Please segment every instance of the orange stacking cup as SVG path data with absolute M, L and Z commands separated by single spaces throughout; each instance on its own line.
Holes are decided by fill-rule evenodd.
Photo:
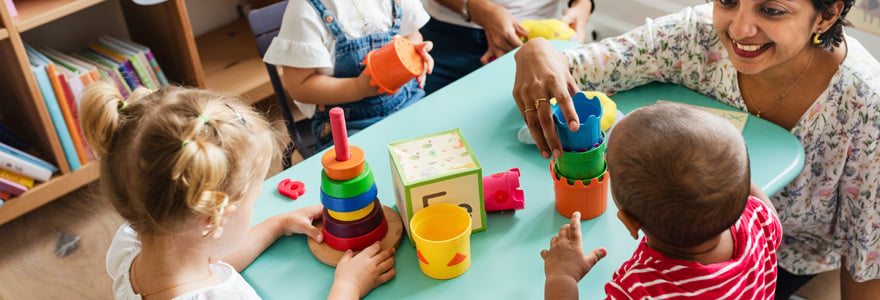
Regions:
M 589 180 L 575 180 L 570 184 L 568 179 L 558 174 L 555 169 L 555 159 L 550 163 L 551 169 L 551 175 L 554 181 L 555 201 L 557 211 L 564 216 L 570 218 L 576 210 L 581 212 L 581 220 L 591 219 L 599 216 L 606 210 L 610 178 L 607 171 Z M 585 186 L 584 182 L 589 182 Z
M 369 52 L 364 59 L 363 63 L 366 67 L 365 72 L 371 76 L 370 84 L 379 88 L 378 91 L 382 93 L 392 94 L 397 92 L 401 86 L 421 74 L 424 69 L 423 61 L 413 44 L 406 39 L 400 36 L 395 36 L 392 41 L 378 49 Z

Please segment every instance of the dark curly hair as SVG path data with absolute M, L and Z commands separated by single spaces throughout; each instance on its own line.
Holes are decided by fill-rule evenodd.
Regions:
M 826 17 L 831 17 L 829 9 L 835 2 L 840 1 L 844 2 L 844 7 L 835 23 L 825 32 L 820 34 L 819 39 L 823 42 L 815 46 L 817 46 L 826 50 L 830 50 L 835 47 L 838 47 L 843 40 L 843 26 L 851 26 L 850 22 L 845 19 L 845 17 L 855 2 L 855 0 L 812 0 L 815 9 Z

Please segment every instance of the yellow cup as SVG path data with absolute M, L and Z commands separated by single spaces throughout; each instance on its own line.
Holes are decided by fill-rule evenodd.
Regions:
M 456 205 L 445 203 L 431 205 L 420 210 L 412 217 L 411 224 L 412 236 L 416 245 L 420 268 L 427 276 L 437 279 L 448 279 L 456 277 L 464 273 L 471 264 L 470 249 L 471 217 L 466 210 Z

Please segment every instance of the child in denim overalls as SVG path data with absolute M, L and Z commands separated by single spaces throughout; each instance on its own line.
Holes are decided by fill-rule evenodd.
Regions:
M 425 74 L 405 84 L 393 95 L 378 94 L 378 88 L 369 84 L 370 76 L 363 73 L 364 67 L 361 63 L 368 52 L 377 49 L 390 42 L 395 35 L 402 35 L 414 43 L 427 64 L 427 74 L 433 67 L 433 60 L 427 53 L 433 45 L 429 42 L 424 42 L 418 29 L 428 21 L 429 17 L 419 0 L 306 0 L 288 2 L 281 28 L 279 33 L 264 56 L 264 61 L 283 67 L 282 81 L 301 111 L 312 118 L 312 128 L 317 140 L 317 150 L 332 145 L 330 132 L 329 109 L 338 106 L 344 109 L 348 133 L 352 134 L 415 102 L 424 96 L 423 86 Z

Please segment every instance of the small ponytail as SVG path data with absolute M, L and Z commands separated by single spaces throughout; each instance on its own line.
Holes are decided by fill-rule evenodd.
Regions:
M 81 104 L 79 110 L 81 124 L 86 141 L 98 157 L 102 157 L 109 152 L 109 147 L 114 135 L 123 123 L 123 117 L 122 113 L 129 105 L 115 86 L 103 81 L 99 81 L 89 85 L 84 92 Z M 141 87 L 132 92 L 129 98 L 133 101 L 150 94 L 150 90 Z

